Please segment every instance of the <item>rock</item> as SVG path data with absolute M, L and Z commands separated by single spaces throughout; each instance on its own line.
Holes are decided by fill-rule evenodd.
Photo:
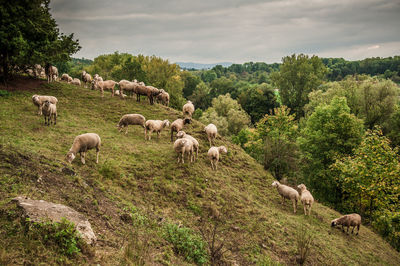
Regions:
M 82 238 L 90 245 L 94 245 L 97 239 L 91 227 L 91 225 L 84 215 L 67 206 L 61 204 L 57 204 L 49 202 L 42 200 L 34 200 L 24 197 L 19 196 L 12 200 L 16 202 L 17 206 L 23 209 L 25 218 L 29 218 L 33 222 L 41 222 L 49 220 L 52 222 L 60 222 L 63 217 L 70 221 L 74 223 L 76 230 L 80 233 Z

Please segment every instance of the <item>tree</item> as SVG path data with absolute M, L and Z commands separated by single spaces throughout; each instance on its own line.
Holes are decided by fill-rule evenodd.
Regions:
M 320 59 L 316 55 L 310 58 L 306 55 L 300 53 L 297 57 L 295 54 L 283 58 L 281 67 L 279 72 L 275 72 L 271 74 L 271 79 L 274 85 L 279 89 L 282 101 L 282 103 L 292 109 L 296 114 L 297 119 L 305 115 L 303 109 L 304 105 L 308 103 L 308 94 L 312 91 L 317 89 L 322 83 L 327 70 Z
M 67 35 L 60 33 L 55 20 L 52 17 L 49 11 L 49 0 L 26 0 L 6 1 L 2 0 L 0 7 L 0 54 L 3 80 L 6 81 L 9 77 L 10 72 L 17 66 L 21 69 L 27 68 L 37 63 L 44 65 L 48 63 L 64 62 L 69 60 L 71 55 L 77 52 L 80 48 L 78 41 L 73 39 L 73 34 Z
M 342 197 L 340 188 L 329 171 L 329 167 L 335 160 L 339 156 L 351 155 L 354 148 L 358 146 L 361 141 L 363 133 L 363 122 L 350 113 L 350 109 L 347 105 L 346 98 L 342 97 L 334 97 L 329 105 L 321 105 L 316 108 L 314 112 L 305 123 L 305 127 L 301 131 L 301 135 L 298 139 L 304 162 L 302 170 L 305 181 L 315 192 L 317 198 L 324 200 L 331 203 L 338 204 Z
M 213 81 L 213 80 L 217 78 L 217 73 L 216 75 L 215 71 L 211 70 L 209 70 L 202 72 L 201 77 L 201 78 L 204 82 L 208 82 L 209 83 Z
M 212 99 L 212 107 L 208 108 L 203 114 L 200 120 L 205 124 L 213 123 L 216 124 L 219 133 L 222 135 L 233 135 L 237 134 L 240 130 L 248 125 L 250 121 L 248 114 L 243 110 L 238 102 L 230 97 L 230 93 L 225 95 L 221 95 L 216 98 Z M 218 126 L 219 123 L 222 126 Z
M 199 109 L 205 110 L 209 107 L 211 106 L 211 97 L 209 93 L 210 89 L 209 88 L 204 82 L 200 82 L 196 87 L 196 88 L 191 96 L 189 96 L 189 98 L 193 103 L 196 107 L 196 109 L 201 108 Z
M 186 98 L 193 94 L 194 90 L 195 90 L 197 85 L 201 82 L 201 79 L 197 76 L 193 75 L 191 72 L 187 71 L 182 71 L 180 75 L 182 80 L 184 81 L 183 96 Z

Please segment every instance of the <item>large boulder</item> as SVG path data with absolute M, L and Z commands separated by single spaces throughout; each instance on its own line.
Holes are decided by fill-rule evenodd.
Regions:
M 61 204 L 57 204 L 49 202 L 42 200 L 34 200 L 24 197 L 19 196 L 13 199 L 16 203 L 18 207 L 22 209 L 25 217 L 30 219 L 30 221 L 35 222 L 41 222 L 49 220 L 53 222 L 60 222 L 62 218 L 64 218 L 74 223 L 76 230 L 80 233 L 82 238 L 90 245 L 94 245 L 97 239 L 91 227 L 91 225 L 84 215 L 67 206 Z

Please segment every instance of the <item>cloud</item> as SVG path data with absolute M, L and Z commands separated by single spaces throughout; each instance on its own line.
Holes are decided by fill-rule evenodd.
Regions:
M 93 58 L 101 54 L 117 51 L 159 56 L 175 61 L 193 61 L 203 63 L 223 61 L 241 62 L 252 61 L 278 62 L 284 56 L 294 53 L 302 53 L 322 55 L 327 57 L 336 56 L 352 59 L 362 59 L 364 55 L 385 56 L 400 54 L 400 46 L 392 45 L 400 42 L 400 21 L 398 17 L 400 10 L 400 2 L 396 0 L 348 0 L 324 1 L 320 0 L 278 1 L 245 0 L 193 1 L 186 0 L 110 1 L 100 0 L 72 1 L 53 0 L 51 4 L 53 15 L 57 21 L 62 32 L 69 33 L 74 32 L 83 49 L 75 56 Z M 367 49 L 378 45 L 378 48 Z

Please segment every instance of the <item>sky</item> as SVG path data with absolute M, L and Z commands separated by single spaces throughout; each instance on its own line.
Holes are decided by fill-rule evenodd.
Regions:
M 52 15 L 56 20 L 61 31 L 66 34 L 74 33 L 75 38 L 79 39 L 82 49 L 72 57 L 95 59 L 98 55 L 116 52 L 134 54 L 155 55 L 173 62 L 215 63 L 222 62 L 242 63 L 251 61 L 272 63 L 281 61 L 282 57 L 301 53 L 323 57 L 342 57 L 348 60 L 359 60 L 369 57 L 384 57 L 400 55 L 400 0 L 265 0 L 141 0 L 52 0 L 50 5 Z

